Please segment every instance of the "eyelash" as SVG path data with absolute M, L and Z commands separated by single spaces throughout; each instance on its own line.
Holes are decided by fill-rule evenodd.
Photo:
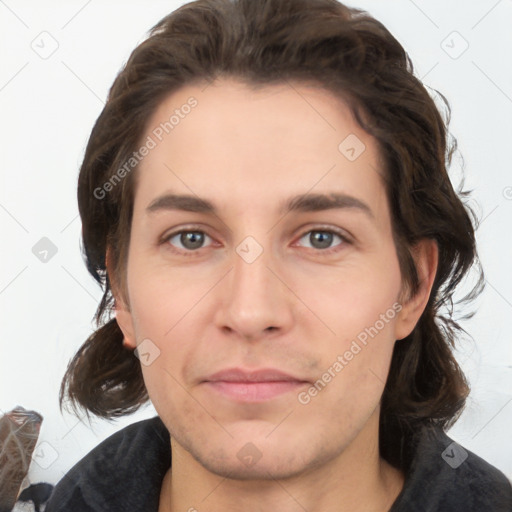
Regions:
M 193 228 L 179 230 L 171 233 L 163 237 L 160 243 L 168 245 L 170 251 L 176 254 L 183 255 L 189 257 L 193 257 L 200 254 L 200 250 L 204 248 L 204 247 L 195 250 L 177 249 L 168 242 L 173 238 L 184 233 L 200 233 L 205 235 L 210 238 L 212 238 L 201 229 L 197 229 Z M 320 228 L 311 229 L 303 233 L 298 239 L 299 240 L 303 238 L 307 235 L 314 232 L 333 234 L 339 237 L 342 242 L 334 247 L 326 249 L 321 249 L 309 248 L 324 255 L 328 255 L 341 251 L 343 246 L 352 243 L 345 234 L 339 231 L 320 227 Z

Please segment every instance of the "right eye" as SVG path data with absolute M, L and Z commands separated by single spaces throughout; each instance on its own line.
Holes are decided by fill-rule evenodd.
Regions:
M 168 244 L 173 252 L 186 255 L 195 252 L 202 248 L 206 238 L 212 240 L 207 234 L 200 230 L 188 229 L 190 230 L 182 230 L 174 232 L 168 235 L 162 240 L 162 244 L 164 243 Z

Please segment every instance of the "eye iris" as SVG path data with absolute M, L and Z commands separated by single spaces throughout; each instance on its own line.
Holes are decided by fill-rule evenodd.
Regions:
M 333 234 L 331 233 L 320 231 L 313 231 L 310 235 L 310 241 L 314 247 L 316 243 L 320 244 L 315 247 L 317 248 L 328 248 L 332 242 Z
M 200 248 L 204 241 L 204 234 L 197 232 L 185 232 L 181 233 L 180 240 L 184 247 L 191 249 L 195 249 Z

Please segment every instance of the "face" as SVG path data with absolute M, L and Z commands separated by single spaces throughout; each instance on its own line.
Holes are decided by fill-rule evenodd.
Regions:
M 269 86 L 255 92 L 237 81 L 222 80 L 208 86 L 187 86 L 167 98 L 150 119 L 142 142 L 149 148 L 138 169 L 126 278 L 129 309 L 118 304 L 117 317 L 128 344 L 139 347 L 144 380 L 151 400 L 171 434 L 174 443 L 211 472 L 232 478 L 283 477 L 301 473 L 337 457 L 376 419 L 395 341 L 410 333 L 418 317 L 412 305 L 400 303 L 401 276 L 392 234 L 390 214 L 381 173 L 382 165 L 375 140 L 357 125 L 345 104 L 326 91 L 300 84 Z

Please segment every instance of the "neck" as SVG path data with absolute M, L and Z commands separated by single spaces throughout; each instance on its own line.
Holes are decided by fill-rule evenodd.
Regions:
M 377 414 L 342 452 L 326 464 L 305 470 L 296 476 L 279 480 L 270 478 L 263 480 L 235 480 L 218 476 L 208 471 L 171 438 L 172 464 L 163 481 L 159 512 L 234 512 L 243 508 L 247 512 L 261 512 L 271 510 L 279 510 L 283 512 L 372 512 L 387 512 L 402 489 L 405 475 L 380 458 L 378 446 L 378 418 Z

